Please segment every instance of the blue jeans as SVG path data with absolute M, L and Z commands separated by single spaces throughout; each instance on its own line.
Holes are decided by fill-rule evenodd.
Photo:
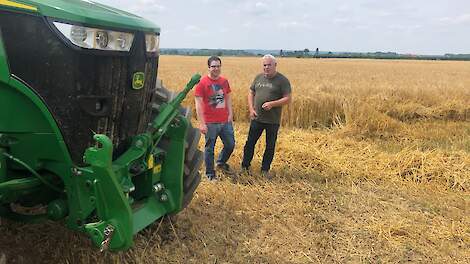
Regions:
M 271 164 L 273 160 L 279 127 L 279 124 L 271 124 L 263 123 L 253 120 L 252 119 L 250 126 L 248 135 L 246 143 L 244 147 L 244 152 L 242 164 L 242 167 L 246 168 L 250 167 L 251 163 L 254 153 L 255 146 L 264 129 L 266 132 L 266 148 L 264 152 L 261 169 L 263 171 L 269 171 Z
M 227 162 L 235 147 L 235 143 L 234 132 L 232 122 L 227 123 L 207 123 L 207 131 L 205 135 L 205 151 L 204 155 L 205 159 L 206 175 L 209 176 L 215 176 L 214 163 L 214 149 L 218 136 L 222 140 L 223 144 L 223 148 L 218 156 L 217 160 L 217 164 L 223 164 Z

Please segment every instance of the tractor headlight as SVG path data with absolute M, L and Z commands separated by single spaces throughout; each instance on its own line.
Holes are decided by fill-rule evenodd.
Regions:
M 146 44 L 146 48 L 147 52 L 159 52 L 159 36 L 155 34 L 146 34 L 145 36 Z
M 134 34 L 126 32 L 122 32 L 86 27 L 57 22 L 54 22 L 55 27 L 69 40 L 75 45 L 83 48 L 92 49 L 104 50 L 119 51 L 129 51 L 132 45 L 134 37 Z

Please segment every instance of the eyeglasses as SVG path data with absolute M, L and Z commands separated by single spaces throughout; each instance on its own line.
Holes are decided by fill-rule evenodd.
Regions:
M 211 65 L 210 68 L 219 68 L 222 66 L 220 65 Z

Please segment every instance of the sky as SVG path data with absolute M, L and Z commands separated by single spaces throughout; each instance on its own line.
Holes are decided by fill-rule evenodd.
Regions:
M 470 54 L 470 0 L 351 0 L 347 1 L 331 0 L 199 0 L 92 0 L 134 13 L 151 21 L 161 28 L 161 48 L 184 48 L 301 50 L 305 49 L 338 52 L 342 51 L 363 52 L 388 51 L 406 54 L 437 55 L 448 53 L 463 53 Z

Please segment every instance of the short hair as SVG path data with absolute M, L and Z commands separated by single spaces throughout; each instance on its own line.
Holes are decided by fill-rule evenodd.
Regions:
M 271 54 L 268 54 L 264 55 L 262 59 L 271 59 L 274 63 L 278 63 L 277 62 L 276 58 L 272 55 Z
M 209 57 L 207 63 L 209 68 L 211 63 L 213 61 L 219 61 L 220 65 L 221 63 L 222 65 L 221 60 L 218 56 L 213 56 Z

